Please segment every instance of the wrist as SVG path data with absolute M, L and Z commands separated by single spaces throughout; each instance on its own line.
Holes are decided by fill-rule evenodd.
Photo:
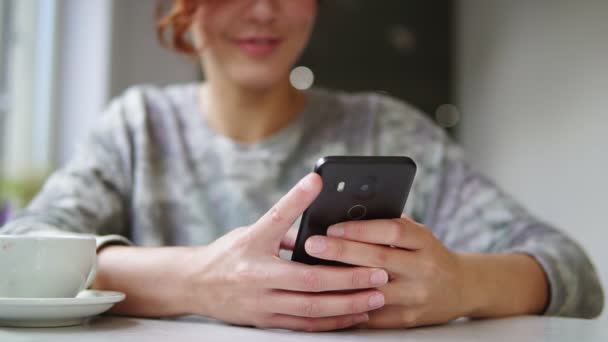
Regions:
M 462 305 L 464 317 L 480 317 L 485 307 L 490 301 L 490 295 L 485 284 L 485 278 L 483 274 L 483 270 L 478 260 L 479 256 L 471 253 L 456 253 L 457 257 L 459 261 L 461 278 L 460 276 Z
M 197 315 L 201 316 L 212 317 L 209 308 L 209 299 L 211 291 L 209 278 L 211 273 L 207 264 L 208 257 L 205 257 L 207 246 L 198 246 L 196 247 L 186 247 L 184 255 L 176 266 L 180 269 L 179 283 L 180 293 L 180 300 L 189 315 Z
M 125 248 L 125 246 L 119 245 L 107 245 L 97 250 L 97 269 L 95 277 L 93 281 L 90 286 L 91 289 L 96 290 L 112 290 L 108 285 L 109 280 L 108 277 L 108 273 L 103 266 L 107 264 L 105 261 L 106 257 L 112 258 L 111 254 L 117 249 Z

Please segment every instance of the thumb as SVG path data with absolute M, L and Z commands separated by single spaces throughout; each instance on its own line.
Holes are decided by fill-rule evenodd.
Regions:
M 267 212 L 252 227 L 255 233 L 268 242 L 276 242 L 277 247 L 283 237 L 297 219 L 315 199 L 321 191 L 322 187 L 322 181 L 320 176 L 315 173 L 310 173 L 302 179 Z

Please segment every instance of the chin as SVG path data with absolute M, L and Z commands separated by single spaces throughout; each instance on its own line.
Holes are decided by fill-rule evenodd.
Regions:
M 256 70 L 240 70 L 234 73 L 232 78 L 235 83 L 245 88 L 256 90 L 262 90 L 271 88 L 281 83 L 285 80 L 288 75 L 282 74 L 278 74 L 276 69 L 274 70 L 262 70 L 258 69 Z

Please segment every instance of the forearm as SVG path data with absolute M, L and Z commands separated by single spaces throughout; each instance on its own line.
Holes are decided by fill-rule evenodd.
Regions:
M 543 270 L 533 257 L 525 254 L 460 254 L 460 258 L 463 268 L 466 299 L 472 305 L 468 316 L 475 318 L 484 318 L 526 314 L 539 314 L 543 312 L 547 305 L 549 297 L 549 285 Z
M 189 247 L 172 247 L 150 248 L 118 246 L 110 246 L 101 250 L 98 255 L 98 272 L 92 287 L 95 289 L 120 291 L 126 293 L 126 299 L 112 308 L 111 313 L 125 315 L 152 317 L 162 317 L 192 314 L 187 277 L 185 268 L 189 263 L 191 253 Z

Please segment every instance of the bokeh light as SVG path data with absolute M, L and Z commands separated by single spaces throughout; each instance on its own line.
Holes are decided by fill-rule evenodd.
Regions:
M 310 68 L 303 66 L 298 66 L 291 71 L 290 78 L 290 82 L 293 87 L 299 90 L 305 90 L 310 88 L 313 86 L 315 77 L 313 72 Z
M 461 116 L 460 112 L 456 106 L 452 104 L 443 104 L 438 107 L 435 113 L 435 117 L 437 122 L 441 127 L 446 128 L 454 127 L 460 122 Z
M 415 50 L 416 46 L 416 37 L 412 30 L 404 26 L 400 25 L 395 25 L 389 29 L 387 34 L 389 42 L 392 47 L 403 54 L 410 54 Z

